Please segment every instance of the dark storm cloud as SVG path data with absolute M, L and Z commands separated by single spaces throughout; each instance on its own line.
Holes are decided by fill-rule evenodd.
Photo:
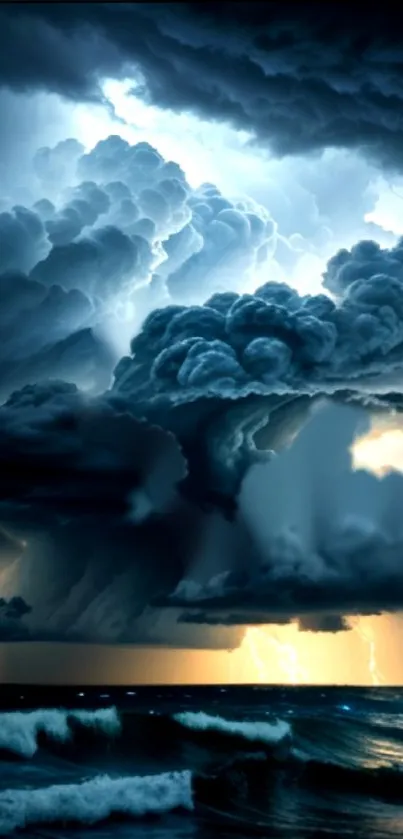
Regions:
M 4 4 L 1 10 L 0 29 L 2 36 L 0 73 L 6 84 L 17 90 L 40 88 L 55 91 L 73 99 L 101 100 L 100 83 L 104 78 L 129 76 L 140 70 L 144 79 L 143 98 L 161 107 L 190 111 L 208 119 L 227 120 L 240 129 L 248 130 L 277 155 L 304 154 L 330 147 L 361 149 L 387 166 L 401 168 L 402 129 L 397 115 L 401 109 L 400 21 L 395 8 L 369 7 L 363 16 L 361 4 L 353 3 L 340 15 L 339 3 L 268 3 L 174 4 Z M 30 31 L 29 44 L 25 32 Z
M 141 618 L 151 597 L 158 591 L 167 591 L 178 582 L 185 570 L 188 535 L 178 520 L 179 512 L 164 513 L 175 501 L 175 486 L 186 471 L 186 465 L 173 437 L 126 414 L 118 414 L 102 399 L 89 399 L 73 385 L 56 382 L 24 388 L 16 393 L 0 408 L 1 452 L 0 516 L 27 546 L 23 554 L 9 569 L 3 584 L 25 596 L 33 608 L 27 624 L 30 639 L 70 638 L 76 640 L 145 641 L 152 628 L 152 621 Z M 158 527 L 152 519 L 157 515 L 160 519 Z M 169 563 L 165 558 L 170 545 Z
M 349 281 L 339 279 L 340 255 L 328 264 L 326 283 L 331 274 L 336 298 L 300 296 L 285 284 L 267 283 L 248 296 L 236 292 L 246 276 L 271 252 L 277 229 L 268 214 L 251 202 L 231 203 L 211 184 L 192 191 L 180 171 L 147 144 L 130 145 L 112 136 L 77 161 L 77 175 L 69 175 L 69 189 L 58 199 L 45 193 L 32 209 L 10 211 L 16 244 L 12 252 L 21 259 L 29 275 L 8 269 L 0 278 L 2 349 L 0 355 L 0 390 L 6 404 L 0 409 L 1 519 L 12 535 L 29 543 L 23 554 L 5 568 L 8 593 L 19 592 L 33 607 L 25 622 L 31 637 L 221 646 L 227 649 L 240 641 L 242 620 L 287 622 L 298 617 L 303 627 L 341 629 L 346 608 L 376 612 L 392 593 L 397 602 L 400 582 L 392 579 L 389 564 L 375 593 L 373 577 L 354 607 L 342 573 L 331 592 L 327 579 L 312 582 L 299 573 L 311 555 L 302 543 L 300 566 L 273 587 L 271 558 L 262 551 L 259 522 L 249 520 L 244 510 L 242 482 L 254 462 L 265 462 L 290 443 L 322 396 L 401 409 L 401 396 L 373 393 L 401 370 L 403 290 L 398 264 L 399 245 L 388 250 L 363 242 L 347 253 Z M 107 391 L 114 357 L 100 336 L 111 326 L 116 301 L 133 302 L 142 281 L 150 308 L 161 298 L 168 305 L 151 313 L 132 342 L 132 354 L 119 360 L 112 388 L 95 400 L 87 391 Z M 292 562 L 299 536 L 287 527 L 274 545 L 281 568 Z M 357 555 L 336 540 L 346 531 L 344 520 L 325 546 L 335 564 L 346 551 L 354 569 Z M 204 300 L 208 290 L 219 289 L 202 305 L 173 305 L 172 298 Z M 176 619 L 186 607 L 197 608 L 198 617 Z M 65 383 L 49 384 L 53 377 L 65 379 Z M 44 247 L 44 257 L 29 256 Z M 157 603 L 171 606 L 159 613 Z M 322 562 L 322 541 L 316 551 Z M 191 576 L 193 588 L 182 582 Z
M 339 521 L 334 531 L 321 536 L 314 550 L 302 540 L 293 522 L 276 535 L 261 532 L 262 520 L 267 524 L 267 511 L 257 520 L 248 518 L 243 488 L 240 501 L 241 513 L 221 541 L 214 535 L 198 564 L 196 546 L 210 519 L 195 508 L 180 505 L 161 520 L 155 535 L 147 523 L 155 504 L 127 455 L 137 435 L 133 427 L 149 428 L 129 414 L 133 414 L 172 429 L 183 447 L 190 475 L 202 501 L 218 504 L 221 490 L 235 503 L 242 478 L 255 459 L 267 460 L 267 449 L 277 449 L 303 425 L 315 398 L 333 392 L 339 399 L 371 397 L 362 385 L 371 369 L 379 375 L 399 367 L 401 286 L 396 278 L 375 277 L 353 283 L 338 304 L 323 296 L 302 298 L 285 285 L 266 284 L 253 295 L 217 294 L 202 307 L 171 306 L 151 314 L 133 343 L 133 357 L 120 361 L 114 388 L 97 402 L 90 402 L 71 385 L 27 388 L 11 397 L 0 413 L 4 465 L 3 516 L 17 528 L 44 522 L 43 540 L 19 566 L 38 569 L 60 568 L 56 583 L 58 607 L 52 624 L 55 635 L 79 638 L 156 639 L 154 607 L 164 604 L 176 609 L 197 608 L 199 614 L 221 613 L 218 625 L 225 627 L 225 614 L 233 615 L 286 622 L 294 618 L 311 621 L 319 615 L 339 615 L 339 629 L 346 613 L 398 607 L 403 592 L 395 557 L 403 547 L 400 537 L 367 531 L 368 520 Z M 29 620 L 38 636 L 43 630 L 39 625 L 54 599 L 47 587 Z M 343 497 L 372 497 L 375 479 L 369 477 L 364 493 L 344 491 Z M 373 327 L 367 348 L 359 327 L 363 319 Z M 204 572 L 190 585 L 181 581 L 199 564 Z M 138 586 L 145 562 L 153 571 L 144 588 Z M 268 486 L 257 490 L 252 506 L 258 510 L 257 498 L 268 498 Z M 119 573 L 111 576 L 110 557 L 119 555 Z M 363 557 L 370 557 L 370 572 L 362 583 Z M 343 434 L 336 458 L 345 450 L 351 438 Z M 217 554 L 206 580 L 206 558 L 214 556 L 213 545 Z M 103 462 L 110 447 L 108 431 L 115 442 L 108 465 Z M 268 480 L 271 493 L 286 482 Z M 304 482 L 297 490 L 303 499 L 310 497 Z M 247 522 L 243 542 L 238 538 L 243 519 Z M 376 497 L 373 508 L 384 509 L 385 502 Z M 321 483 L 319 510 L 323 509 L 325 494 Z M 73 589 L 67 605 L 63 605 L 67 588 Z M 329 482 L 337 471 L 335 462 L 329 470 Z M 162 571 L 167 543 L 170 557 Z M 139 445 L 143 457 L 148 445 L 142 440 Z M 303 520 L 309 521 L 310 510 L 304 508 Z M 176 483 L 185 476 L 185 469 L 175 476 Z M 128 566 L 129 556 L 137 558 L 133 568 Z M 77 564 L 69 570 L 73 550 Z M 256 449 L 258 431 L 263 451 Z M 288 489 L 286 509 L 292 507 Z M 331 335 L 332 352 L 326 348 Z M 131 433 L 121 431 L 125 422 Z
M 165 394 L 173 403 L 190 402 L 206 395 L 228 397 L 249 394 L 316 392 L 323 386 L 346 382 L 369 373 L 381 374 L 400 362 L 400 350 L 403 340 L 403 283 L 393 275 L 379 274 L 377 257 L 380 248 L 370 241 L 356 247 L 368 253 L 366 277 L 350 284 L 338 306 L 326 295 L 302 296 L 286 285 L 268 282 L 252 294 L 216 294 L 202 306 L 171 306 L 152 312 L 144 322 L 142 330 L 132 341 L 133 358 L 122 365 L 117 375 L 117 388 L 122 377 L 127 390 L 131 378 L 147 392 L 151 401 Z M 388 253 L 384 250 L 383 257 L 386 266 Z
M 3 368 L 0 387 L 0 393 L 2 397 L 6 396 L 16 388 L 42 381 L 46 382 L 50 379 L 59 378 L 75 382 L 86 391 L 97 393 L 101 392 L 110 384 L 112 371 L 115 361 L 115 356 L 103 339 L 99 337 L 89 328 L 84 328 L 71 333 L 65 338 L 55 341 L 49 340 L 46 345 L 35 353 L 21 358 L 13 363 L 6 363 Z
M 117 366 L 112 394 L 129 401 L 133 406 L 177 434 L 191 462 L 197 464 L 199 491 L 203 479 L 218 496 L 234 497 L 245 470 L 254 461 L 268 456 L 259 449 L 273 449 L 284 443 L 306 418 L 312 405 L 318 397 L 332 394 L 341 401 L 355 398 L 364 401 L 374 392 L 389 390 L 386 378 L 395 376 L 397 390 L 402 361 L 403 337 L 403 283 L 394 276 L 378 275 L 378 248 L 372 243 L 362 243 L 356 248 L 375 254 L 372 271 L 368 264 L 365 278 L 354 281 L 337 303 L 325 295 L 301 297 L 285 284 L 267 283 L 252 295 L 216 294 L 202 306 L 169 306 L 151 313 L 132 342 L 132 357 L 123 358 Z M 385 265 L 391 252 L 383 251 Z
M 226 613 L 218 615 L 213 612 L 196 611 L 198 612 L 184 612 L 179 615 L 178 622 L 189 625 L 195 625 L 211 627 L 243 627 L 251 623 L 255 626 L 260 625 L 287 625 L 293 621 L 293 616 L 274 614 L 267 612 L 258 613 L 254 612 Z M 298 627 L 300 631 L 309 632 L 327 632 L 334 633 L 342 631 L 348 631 L 351 627 L 347 619 L 341 615 L 334 614 L 309 614 L 298 620 Z
M 222 552 L 222 562 L 235 561 L 234 543 L 239 545 L 239 534 L 223 522 L 226 534 L 211 552 L 205 542 L 211 522 L 201 511 L 178 498 L 177 486 L 186 473 L 187 465 L 173 436 L 126 413 L 118 413 L 105 398 L 89 399 L 73 385 L 57 382 L 25 388 L 14 393 L 0 409 L 0 516 L 27 546 L 10 568 L 3 583 L 8 590 L 17 589 L 33 607 L 27 623 L 30 639 L 61 639 L 224 647 L 239 642 L 239 633 L 223 628 L 221 635 L 196 630 L 186 631 L 177 624 L 175 616 L 162 616 L 151 605 L 157 594 L 166 596 L 180 581 L 193 561 L 204 558 L 210 566 Z
M 310 615 L 299 619 L 298 624 L 300 630 L 307 632 L 326 632 L 335 633 L 343 631 L 347 631 L 351 629 L 351 625 L 347 619 L 340 615 L 335 614 L 335 615 L 330 614 L 328 615 Z
M 365 418 L 362 410 L 332 407 L 315 414 L 289 448 L 270 463 L 253 468 L 244 481 L 239 501 L 239 516 L 245 518 L 251 542 L 240 569 L 213 575 L 202 585 L 188 575 L 164 604 L 173 608 L 192 610 L 181 617 L 181 622 L 214 625 L 229 625 L 242 620 L 246 624 L 259 623 L 278 623 L 299 619 L 301 630 L 334 632 L 349 629 L 345 616 L 401 610 L 403 600 L 403 576 L 401 562 L 403 547 L 402 509 L 403 477 L 399 474 L 390 474 L 381 481 L 369 472 L 353 470 L 349 449 Z
M 44 637 L 230 647 L 240 640 L 242 623 L 300 620 L 302 629 L 344 629 L 346 612 L 371 612 L 402 606 L 402 582 L 396 559 L 403 549 L 403 538 L 396 528 L 401 479 L 387 479 L 380 494 L 372 478 L 359 488 L 342 456 L 352 439 L 347 435 L 338 443 L 337 458 L 346 464 L 343 496 L 354 511 L 354 497 L 362 495 L 374 510 L 392 509 L 390 522 L 373 520 L 366 509 L 352 520 L 341 510 L 334 527 L 326 529 L 336 505 L 327 488 L 338 471 L 334 462 L 316 493 L 306 491 L 316 471 L 307 469 L 295 486 L 306 506 L 288 522 L 278 504 L 279 486 L 287 486 L 286 511 L 295 514 L 291 480 L 270 479 L 283 457 L 274 458 L 256 487 L 248 485 L 250 467 L 288 446 L 321 398 L 368 403 L 368 409 L 402 408 L 402 395 L 387 393 L 401 378 L 403 331 L 403 285 L 400 272 L 400 244 L 388 250 L 364 241 L 329 262 L 325 279 L 336 298 L 301 296 L 284 284 L 267 283 L 251 295 L 238 294 L 244 279 L 272 251 L 276 224 L 254 202 L 230 202 L 211 184 L 192 191 L 178 165 L 164 159 L 147 142 L 133 146 L 112 136 L 83 157 L 75 144 L 48 150 L 39 158 L 43 196 L 32 208 L 9 208 L 5 241 L 11 255 L 0 278 L 0 393 L 7 403 L 0 407 L 0 518 L 9 533 L 29 546 L 4 569 L 7 597 L 18 591 L 33 608 L 24 621 L 32 639 Z M 152 311 L 133 340 L 131 355 L 119 360 L 113 386 L 102 396 L 90 399 L 88 390 L 107 391 L 114 356 L 100 336 L 110 328 L 117 302 L 138 304 L 137 287 L 143 282 L 150 309 L 161 299 L 170 306 Z M 57 171 L 68 171 L 63 196 L 46 191 Z M 258 504 L 268 497 L 282 532 L 273 530 L 273 516 Z M 296 253 L 306 245 L 292 236 L 286 245 Z M 200 305 L 173 305 L 173 299 L 194 300 Z M 322 458 L 324 465 L 334 444 L 331 437 Z M 309 521 L 311 541 L 300 527 Z M 171 606 L 159 613 L 157 603 Z
M 196 612 L 184 612 L 179 615 L 178 619 L 178 623 L 182 624 L 212 627 L 220 627 L 224 626 L 231 627 L 243 627 L 250 623 L 251 617 L 249 612 L 232 613 L 219 615 L 207 612 L 198 611 Z M 268 613 L 258 614 L 253 613 L 253 625 L 281 624 L 285 625 L 291 622 L 291 618 L 287 617 L 271 616 Z
M 384 279 L 384 283 L 388 284 L 388 279 L 392 278 L 403 284 L 403 239 L 390 248 L 381 248 L 377 242 L 368 240 L 359 242 L 349 250 L 343 248 L 329 260 L 324 276 L 324 284 L 335 296 L 342 296 L 350 286 L 357 281 L 369 280 L 375 276 Z M 361 287 L 365 289 L 365 283 Z M 383 282 L 379 278 L 379 283 Z
M 2 329 L 2 351 L 10 358 L 19 359 L 24 352 L 34 352 L 46 345 L 52 337 L 56 339 L 67 337 L 75 328 L 89 319 L 92 307 L 87 297 L 77 289 L 66 291 L 60 286 L 53 284 L 49 287 L 24 274 L 10 271 L 0 274 L 0 297 L 1 303 L 0 322 Z M 20 328 L 24 318 L 24 331 Z
M 147 489 L 147 480 L 153 480 L 153 473 L 159 460 L 164 457 L 170 475 L 178 481 L 184 474 L 183 460 L 173 437 L 159 429 L 140 422 L 128 414 L 116 414 L 105 401 L 91 401 L 73 385 L 57 382 L 46 385 L 28 386 L 14 393 L 0 409 L 0 457 L 3 477 L 1 481 L 0 496 L 3 503 L 32 506 L 34 514 L 55 510 L 58 515 L 92 515 L 97 512 L 109 516 L 130 516 L 132 505 L 132 494 L 139 488 Z
M 1 642 L 8 641 L 26 640 L 29 636 L 29 631 L 23 620 L 24 616 L 28 614 L 31 610 L 22 598 L 18 597 L 14 597 L 9 600 L 0 597 L 0 638 Z
M 35 527 L 27 528 L 13 507 L 13 527 L 20 532 L 30 531 L 27 535 L 28 547 L 7 579 L 7 591 L 15 590 L 28 599 L 32 607 L 29 626 L 32 639 L 53 639 L 115 643 L 154 644 L 165 646 L 226 648 L 237 646 L 243 631 L 224 627 L 221 632 L 205 631 L 205 627 L 189 628 L 178 624 L 174 610 L 159 610 L 153 605 L 157 596 L 166 596 L 176 587 L 196 558 L 205 533 L 206 521 L 198 510 L 171 499 L 162 493 L 160 485 L 146 476 L 147 487 L 139 490 L 148 503 L 137 507 L 145 516 L 134 518 L 130 512 L 123 517 L 110 512 L 103 506 L 101 513 L 64 516 L 51 524 L 49 507 L 47 528 L 43 528 L 44 512 Z M 171 489 L 175 487 L 174 475 L 166 463 L 164 471 L 165 487 L 169 478 Z M 222 559 L 225 564 L 231 560 L 227 551 Z M 2 513 L 11 517 L 10 507 Z

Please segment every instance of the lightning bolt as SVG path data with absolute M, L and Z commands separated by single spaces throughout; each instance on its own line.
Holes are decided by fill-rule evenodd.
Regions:
M 373 686 L 380 686 L 384 680 L 383 677 L 378 668 L 376 657 L 376 643 L 373 631 L 371 627 L 366 627 L 362 625 L 359 618 L 354 627 L 357 633 L 366 644 L 368 648 L 368 668 L 371 680 Z
M 259 654 L 258 647 L 259 641 L 272 650 L 274 649 L 278 656 L 278 665 L 285 675 L 289 684 L 301 684 L 309 682 L 309 676 L 306 670 L 301 664 L 298 659 L 298 650 L 290 643 L 281 642 L 275 634 L 270 634 L 264 630 L 256 627 L 249 627 L 246 632 L 245 638 L 258 674 L 259 682 L 269 682 L 270 678 L 269 671 L 266 663 Z
M 259 652 L 254 639 L 254 628 L 249 627 L 246 631 L 244 638 L 248 647 L 249 651 L 257 672 L 259 683 L 267 683 L 269 680 L 269 675 L 267 666 L 263 659 L 260 657 Z M 259 630 L 255 631 L 259 633 Z

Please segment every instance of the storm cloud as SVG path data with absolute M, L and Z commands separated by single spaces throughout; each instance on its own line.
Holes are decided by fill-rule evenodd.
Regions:
M 358 432 L 363 430 L 368 420 L 365 412 L 351 408 L 330 406 L 316 412 L 288 449 L 270 463 L 252 468 L 244 481 L 239 500 L 239 516 L 245 519 L 251 541 L 243 567 L 212 576 L 201 585 L 190 577 L 183 580 L 165 605 L 189 610 L 180 616 L 180 622 L 213 625 L 263 623 L 282 623 L 297 619 L 303 631 L 340 631 L 348 628 L 347 616 L 400 610 L 403 600 L 403 576 L 401 564 L 403 545 L 402 513 L 403 476 L 393 472 L 381 480 L 366 471 L 353 471 L 349 450 Z
M 0 598 L 0 641 L 17 641 L 26 640 L 29 636 L 29 631 L 23 619 L 31 610 L 21 597 L 14 597 L 9 600 L 5 600 L 4 598 Z
M 267 458 L 268 451 L 284 443 L 306 418 L 318 398 L 332 395 L 336 400 L 369 402 L 377 392 L 385 409 L 389 401 L 381 395 L 397 387 L 402 364 L 403 320 L 403 285 L 396 272 L 379 274 L 379 259 L 395 264 L 400 245 L 390 251 L 382 250 L 375 243 L 363 242 L 356 246 L 357 251 L 369 253 L 365 277 L 351 282 L 336 302 L 326 295 L 302 296 L 284 284 L 266 282 L 254 294 L 242 295 L 231 292 L 213 295 L 203 306 L 169 306 L 151 313 L 131 343 L 132 356 L 121 359 L 115 371 L 115 381 L 111 392 L 176 434 L 190 460 L 197 459 L 199 491 L 202 477 L 218 496 L 233 498 L 237 494 L 243 476 L 252 463 Z M 199 429 L 195 451 L 195 428 Z
M 190 535 L 178 522 L 184 511 L 178 506 L 176 486 L 186 472 L 186 464 L 172 435 L 137 420 L 128 414 L 116 413 L 103 399 L 91 399 L 72 385 L 54 382 L 25 388 L 17 392 L 0 408 L 2 481 L 0 492 L 0 516 L 20 541 L 20 554 L 7 564 L 1 587 L 6 591 L 16 585 L 33 609 L 28 624 L 31 638 L 72 637 L 76 639 L 132 640 L 145 639 L 145 630 L 136 624 L 156 590 L 164 591 L 183 575 L 186 564 L 186 544 Z M 171 546 L 169 562 L 164 562 L 167 543 Z M 3 539 L 5 558 L 9 555 L 8 540 Z
M 0 455 L 3 477 L 0 490 L 1 501 L 11 506 L 24 506 L 26 514 L 35 518 L 49 510 L 60 516 L 91 515 L 127 517 L 132 514 L 133 496 L 139 488 L 150 491 L 151 510 L 153 493 L 163 493 L 161 480 L 153 479 L 154 472 L 160 470 L 159 462 L 162 458 L 171 482 L 178 482 L 186 473 L 186 467 L 174 438 L 166 432 L 139 421 L 129 414 L 118 414 L 102 399 L 92 400 L 75 386 L 60 382 L 43 385 L 28 386 L 14 393 L 0 409 Z
M 0 496 L 2 592 L 0 634 L 6 638 L 57 639 L 225 648 L 239 645 L 244 624 L 299 622 L 300 630 L 336 632 L 348 629 L 348 616 L 403 608 L 403 581 L 398 560 L 403 549 L 400 503 L 403 479 L 395 473 L 382 480 L 351 468 L 349 446 L 372 412 L 402 411 L 403 319 L 403 241 L 383 245 L 367 239 L 334 251 L 323 274 L 323 294 L 303 294 L 276 280 L 278 265 L 290 277 L 304 255 L 316 255 L 347 230 L 372 209 L 369 166 L 358 154 L 392 169 L 401 167 L 401 128 L 395 116 L 401 96 L 386 22 L 371 11 L 364 21 L 349 10 L 350 34 L 342 43 L 338 20 L 307 4 L 302 22 L 298 5 L 222 5 L 212 18 L 211 6 L 125 4 L 1 6 L 0 13 L 0 67 L 5 85 L 17 91 L 51 89 L 74 101 L 105 102 L 102 86 L 105 77 L 136 77 L 135 95 L 158 105 L 228 122 L 248 132 L 245 142 L 258 143 L 278 156 L 320 152 L 330 147 L 355 149 L 358 173 L 346 161 L 322 184 L 313 164 L 301 185 L 291 171 L 292 186 L 261 183 L 250 198 L 227 195 L 210 182 L 191 187 L 182 168 L 147 142 L 131 143 L 114 134 L 87 150 L 73 138 L 40 148 L 22 168 L 32 174 L 32 199 L 19 200 L 8 181 L 0 216 Z M 335 191 L 340 171 L 349 180 L 348 213 Z M 15 60 L 27 20 L 31 34 L 22 60 Z
M 399 26 L 395 10 L 370 7 L 363 16 L 361 6 L 352 3 L 341 17 L 339 4 L 291 3 L 223 3 L 213 9 L 209 4 L 76 4 L 32 4 L 21 7 L 5 3 L 1 11 L 2 50 L 1 75 L 5 83 L 14 90 L 47 89 L 75 100 L 102 101 L 101 80 L 137 76 L 142 83 L 139 89 L 145 100 L 166 108 L 189 111 L 208 119 L 225 120 L 244 130 L 278 156 L 309 154 L 331 147 L 357 149 L 386 166 L 401 170 L 402 128 L 396 115 L 402 107 Z M 29 45 L 23 35 L 28 26 L 31 36 Z
M 113 368 L 149 310 L 177 299 L 202 303 L 210 293 L 233 287 L 235 275 L 239 288 L 269 256 L 275 237 L 275 225 L 264 208 L 253 202 L 236 202 L 226 199 L 214 185 L 206 184 L 195 190 L 190 187 L 181 168 L 172 161 L 166 161 L 150 144 L 143 142 L 132 145 L 117 136 L 109 136 L 87 153 L 74 138 L 37 151 L 30 166 L 43 194 L 28 208 L 5 199 L 5 209 L 0 215 L 0 283 L 2 335 L 0 394 L 7 397 L 14 388 L 30 383 L 47 378 L 70 378 L 81 386 L 99 392 L 111 383 Z

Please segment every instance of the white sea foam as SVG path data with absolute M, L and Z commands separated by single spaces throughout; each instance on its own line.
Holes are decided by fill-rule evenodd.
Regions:
M 116 736 L 121 730 L 121 725 L 119 715 L 115 706 L 110 708 L 98 709 L 94 711 L 80 710 L 72 712 L 68 712 L 68 716 L 77 721 L 84 726 L 98 729 L 108 736 Z
M 77 784 L 55 785 L 43 788 L 31 789 L 11 789 L 0 794 L 0 836 L 8 835 L 13 831 L 35 825 L 63 822 L 73 822 L 90 825 L 103 821 L 114 815 L 124 815 L 128 817 L 139 817 L 149 814 L 163 814 L 178 808 L 193 809 L 191 773 L 186 771 L 168 773 L 153 776 L 116 778 L 102 776 Z
M 211 731 L 244 738 L 250 742 L 266 743 L 272 745 L 280 742 L 291 735 L 291 727 L 287 722 L 279 720 L 273 723 L 262 722 L 258 721 L 253 722 L 228 720 L 219 716 L 210 715 L 203 712 L 184 712 L 174 715 L 174 719 L 185 727 L 200 731 Z
M 66 742 L 72 737 L 72 730 L 69 723 L 74 720 L 87 727 L 97 728 L 108 736 L 116 734 L 120 729 L 120 723 L 118 714 L 115 708 L 110 708 L 91 711 L 73 711 L 54 709 L 41 709 L 30 712 L 12 712 L 0 714 L 0 749 L 6 749 L 22 757 L 31 758 L 38 749 L 38 734 L 43 733 L 55 740 L 61 742 Z

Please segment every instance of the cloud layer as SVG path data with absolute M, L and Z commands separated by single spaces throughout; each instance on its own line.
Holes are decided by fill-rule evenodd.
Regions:
M 104 4 L 72 6 L 31 4 L 22 10 L 9 3 L 1 9 L 1 77 L 13 90 L 46 89 L 76 100 L 102 101 L 101 82 L 105 78 L 141 75 L 144 100 L 169 109 L 191 111 L 207 119 L 226 120 L 249 133 L 278 156 L 313 153 L 329 147 L 358 149 L 390 168 L 402 169 L 401 126 L 396 116 L 401 108 L 401 73 L 398 36 L 400 22 L 391 8 L 387 14 L 374 5 L 363 14 L 354 4 L 341 16 L 337 3 L 323 5 L 273 2 L 265 3 L 223 3 L 213 11 L 208 3 L 201 8 L 192 4 Z M 32 32 L 28 45 L 23 33 Z

